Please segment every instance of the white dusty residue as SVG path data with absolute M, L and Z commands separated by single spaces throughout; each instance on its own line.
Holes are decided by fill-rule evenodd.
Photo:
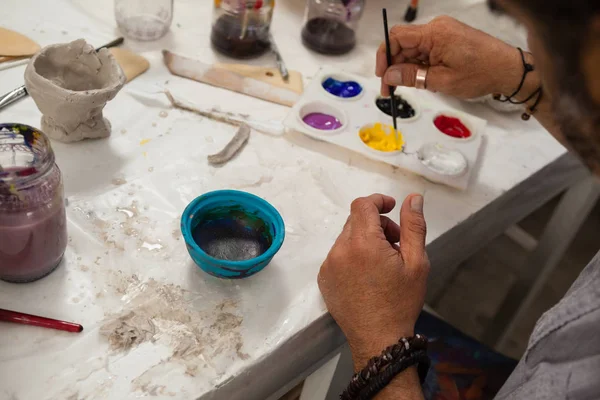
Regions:
M 141 247 L 150 251 L 159 250 L 163 248 L 163 245 L 159 243 L 151 243 L 144 241 Z
M 141 207 L 137 200 L 133 200 L 129 204 L 115 207 L 116 215 L 112 216 L 100 217 L 93 211 L 87 211 L 81 206 L 77 206 L 73 207 L 73 211 L 83 214 L 85 218 L 92 226 L 93 231 L 105 248 L 123 251 L 127 249 L 134 248 L 138 250 L 149 251 L 155 253 L 161 251 L 166 250 L 167 245 L 163 243 L 161 239 L 156 239 L 155 224 L 147 216 L 143 215 L 143 211 L 148 209 L 148 207 Z M 126 245 L 132 238 L 135 243 L 131 243 L 131 247 Z
M 160 342 L 167 345 L 171 350 L 171 355 L 163 362 L 175 362 L 183 364 L 190 375 L 195 376 L 198 364 L 210 363 L 210 360 L 222 354 L 234 354 L 243 361 L 249 357 L 243 350 L 244 344 L 240 329 L 243 319 L 238 311 L 236 302 L 232 300 L 225 300 L 208 309 L 201 307 L 195 301 L 204 302 L 200 295 L 193 293 L 173 284 L 162 284 L 153 279 L 142 283 L 136 275 L 127 276 L 123 273 L 117 272 L 110 286 L 118 293 L 123 295 L 122 300 L 125 304 L 120 312 L 107 316 L 100 329 L 101 335 L 106 338 L 113 353 L 127 352 L 143 343 L 151 343 Z

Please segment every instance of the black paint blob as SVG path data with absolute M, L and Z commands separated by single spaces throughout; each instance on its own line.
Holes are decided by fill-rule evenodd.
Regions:
M 319 53 L 331 55 L 339 55 L 344 54 L 353 49 L 356 43 L 355 32 L 342 22 L 333 19 L 320 17 L 311 19 L 307 22 L 302 31 L 302 39 L 305 46 Z
M 241 261 L 255 258 L 266 252 L 271 246 L 273 239 L 266 224 L 260 219 L 255 216 L 249 215 L 241 211 L 230 210 L 225 216 L 223 212 L 212 215 L 205 215 L 192 232 L 193 239 L 203 251 L 214 258 L 231 261 Z
M 400 96 L 399 95 L 395 95 L 396 104 L 397 108 L 397 117 L 404 119 L 411 118 L 415 116 L 416 112 L 412 105 Z M 392 116 L 391 98 L 379 98 L 376 100 L 376 104 L 379 109 L 387 115 Z

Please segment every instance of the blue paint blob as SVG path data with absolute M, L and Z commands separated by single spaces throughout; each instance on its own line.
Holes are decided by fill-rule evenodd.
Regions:
M 322 87 L 328 92 L 335 96 L 343 98 L 352 98 L 357 96 L 361 93 L 363 89 L 361 85 L 354 81 L 339 81 L 335 79 L 330 77 L 325 80 L 322 84 Z

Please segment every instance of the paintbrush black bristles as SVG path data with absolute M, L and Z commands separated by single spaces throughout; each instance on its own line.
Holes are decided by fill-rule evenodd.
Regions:
M 392 66 L 392 60 L 390 44 L 388 24 L 387 15 L 387 11 L 384 7 L 382 12 L 385 36 L 386 48 L 386 54 L 388 67 Z M 397 139 L 397 107 L 394 94 L 395 90 L 395 86 L 389 86 L 390 97 L 391 103 L 391 109 L 393 121 L 394 130 L 396 131 L 396 141 Z

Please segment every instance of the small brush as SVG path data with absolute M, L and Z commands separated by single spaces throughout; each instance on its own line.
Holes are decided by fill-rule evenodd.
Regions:
M 79 324 L 32 315 L 19 312 L 0 309 L 0 321 L 29 325 L 65 331 L 75 333 L 83 332 L 83 326 Z
M 417 15 L 419 0 L 411 0 L 411 2 L 408 7 L 405 14 L 404 19 L 407 22 L 411 22 L 415 20 Z
M 243 4 L 243 14 L 242 25 L 240 34 L 239 39 L 242 40 L 245 38 L 247 31 L 249 19 L 249 11 L 248 7 L 249 3 L 245 2 Z
M 388 24 L 387 15 L 387 11 L 384 7 L 382 11 L 385 36 L 386 46 L 386 54 L 388 67 L 392 66 L 392 60 L 390 44 Z M 395 96 L 394 94 L 395 90 L 395 86 L 389 86 L 390 97 L 391 103 L 391 110 L 392 114 L 394 131 L 395 135 L 396 143 L 400 142 L 399 141 L 397 127 L 397 106 Z
M 289 81 L 289 73 L 284 61 L 271 33 L 269 35 L 270 47 L 276 58 L 276 60 L 277 66 L 284 81 L 287 82 Z

